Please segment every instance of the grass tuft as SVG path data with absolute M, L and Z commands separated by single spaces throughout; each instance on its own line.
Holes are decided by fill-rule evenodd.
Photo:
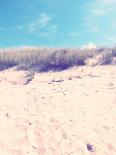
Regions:
M 116 47 L 111 48 L 107 48 L 103 47 L 105 48 L 89 49 L 82 49 L 62 48 L 26 48 L 0 49 L 0 70 L 4 70 L 12 67 L 16 67 L 18 71 L 19 70 L 32 70 L 38 72 L 46 72 L 50 70 L 57 71 L 59 71 L 67 69 L 74 66 L 93 65 L 106 65 L 111 64 L 115 65 L 116 63 Z

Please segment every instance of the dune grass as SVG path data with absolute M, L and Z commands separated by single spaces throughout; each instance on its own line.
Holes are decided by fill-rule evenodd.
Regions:
M 65 70 L 66 69 L 74 66 L 93 65 L 106 65 L 111 64 L 115 65 L 116 63 L 116 47 L 111 48 L 107 48 L 103 47 L 104 48 L 88 49 L 82 49 L 62 48 L 20 48 L 0 49 L 0 70 L 4 70 L 15 66 L 17 70 L 31 70 L 39 72 L 46 72 L 50 70 L 57 71 Z M 93 61 L 92 62 L 92 63 L 89 62 Z

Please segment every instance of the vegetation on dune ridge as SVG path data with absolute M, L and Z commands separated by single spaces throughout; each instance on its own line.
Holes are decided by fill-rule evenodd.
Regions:
M 75 66 L 79 66 L 88 65 L 92 66 L 99 65 L 107 65 L 109 64 L 116 65 L 116 47 L 110 48 L 104 48 L 106 47 L 93 49 L 85 48 L 87 49 L 61 48 L 32 48 L 28 47 L 26 48 L 0 49 L 0 70 L 4 70 L 12 67 L 16 67 L 17 70 L 31 70 L 39 72 L 42 72 L 51 70 L 55 71 L 59 71 Z

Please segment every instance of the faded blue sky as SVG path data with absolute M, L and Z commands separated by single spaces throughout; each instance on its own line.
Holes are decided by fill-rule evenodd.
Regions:
M 79 47 L 91 43 L 91 42 L 98 45 L 106 45 L 110 46 L 116 43 L 116 0 L 18 0 L 0 0 L 0 47 L 29 46 L 37 46 L 60 47 Z

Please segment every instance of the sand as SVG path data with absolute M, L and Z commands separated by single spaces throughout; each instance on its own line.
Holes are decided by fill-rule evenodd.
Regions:
M 23 71 L 17 71 L 13 69 L 0 72 L 0 155 L 93 155 L 116 155 L 116 66 L 97 66 L 95 67 L 77 67 L 60 72 L 38 73 L 33 74 Z

